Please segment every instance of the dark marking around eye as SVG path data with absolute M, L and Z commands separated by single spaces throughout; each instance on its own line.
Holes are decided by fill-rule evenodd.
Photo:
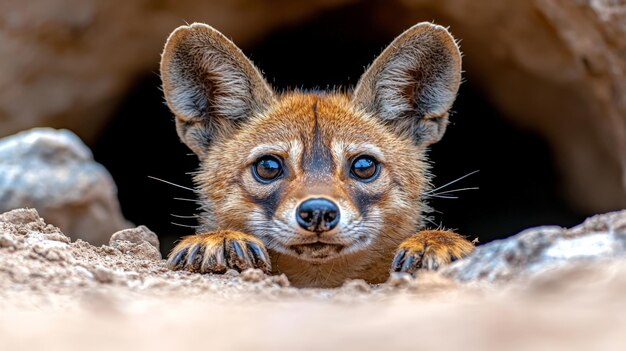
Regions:
M 261 197 L 251 196 L 251 200 L 262 207 L 268 219 L 273 217 L 275 213 L 280 200 L 283 189 L 280 185 L 279 187 L 265 197 Z
M 350 189 L 350 195 L 359 212 L 360 216 L 366 216 L 370 207 L 374 203 L 379 203 L 383 196 L 383 194 L 377 193 L 369 193 L 361 190 L 357 188 Z
M 260 206 L 263 210 L 267 218 L 269 219 L 273 217 L 280 201 L 283 190 L 283 187 L 280 185 L 269 194 L 265 196 L 258 196 L 251 193 L 239 182 L 236 182 L 239 186 L 247 200 L 252 202 Z

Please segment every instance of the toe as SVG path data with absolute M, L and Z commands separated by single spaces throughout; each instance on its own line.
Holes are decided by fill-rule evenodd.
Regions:
M 200 273 L 222 273 L 226 272 L 227 268 L 227 263 L 225 257 L 225 251 L 223 245 L 217 245 L 213 246 L 205 246 L 204 251 L 203 258 L 200 267 Z
M 404 260 L 400 271 L 403 272 L 411 273 L 417 269 L 416 265 L 416 261 L 417 261 L 414 255 L 408 255 Z
M 186 257 L 185 268 L 191 271 L 195 271 L 199 270 L 202 259 L 202 245 L 198 244 L 195 244 L 188 249 Z
M 184 260 L 186 256 L 187 252 L 187 248 L 186 247 L 182 247 L 178 248 L 178 246 L 172 253 L 169 258 L 168 261 L 168 265 L 171 269 L 176 270 L 182 269 L 184 266 Z
M 241 271 L 245 270 L 247 268 L 251 268 L 252 266 L 250 261 L 240 242 L 236 240 L 228 240 L 225 246 L 225 256 L 228 267 Z
M 406 250 L 404 250 L 400 249 L 396 254 L 392 262 L 391 268 L 392 266 L 392 271 L 397 272 L 401 271 L 403 261 L 406 254 Z
M 253 242 L 248 242 L 247 245 L 249 256 L 253 261 L 255 267 L 260 269 L 267 273 L 271 272 L 271 264 L 265 251 L 265 250 L 255 243 Z

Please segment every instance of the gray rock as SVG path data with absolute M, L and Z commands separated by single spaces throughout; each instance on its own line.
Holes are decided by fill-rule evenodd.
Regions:
M 147 242 L 153 246 L 158 250 L 160 249 L 160 245 L 159 241 L 158 236 L 147 227 L 143 225 L 137 226 L 139 227 L 121 230 L 113 234 L 110 239 L 109 244 L 110 246 L 114 246 L 115 242 L 120 241 L 128 241 L 132 243 L 139 244 L 143 242 Z
M 529 229 L 509 238 L 496 241 L 477 247 L 472 255 L 445 268 L 441 273 L 462 282 L 502 282 L 565 266 L 574 262 L 607 260 L 626 257 L 626 210 L 594 216 L 588 219 L 582 224 L 568 230 L 560 227 L 548 226 Z
M 0 213 L 14 209 L 28 207 L 35 208 L 46 221 L 58 227 L 73 238 L 80 238 L 96 245 L 107 243 L 111 233 L 133 226 L 122 217 L 117 197 L 117 189 L 108 171 L 101 165 L 95 162 L 91 152 L 76 135 L 67 130 L 57 130 L 46 128 L 37 128 L 0 139 Z
M 132 255 L 136 257 L 153 260 L 159 260 L 162 258 L 159 250 L 160 248 L 160 244 L 157 235 L 145 226 L 141 225 L 135 228 L 125 229 L 117 232 L 112 235 L 109 242 L 110 246 L 119 250 L 123 253 Z

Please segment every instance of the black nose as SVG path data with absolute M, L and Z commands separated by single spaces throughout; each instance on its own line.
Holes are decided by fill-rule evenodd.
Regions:
M 309 231 L 316 232 L 322 232 L 331 230 L 338 224 L 340 215 L 338 206 L 332 201 L 322 198 L 313 198 L 303 202 L 297 207 L 296 217 L 298 224 L 303 228 Z

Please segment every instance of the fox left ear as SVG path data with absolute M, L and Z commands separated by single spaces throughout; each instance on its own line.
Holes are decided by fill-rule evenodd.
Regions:
M 168 37 L 162 56 L 160 70 L 166 102 L 175 116 L 177 133 L 182 141 L 201 158 L 205 157 L 210 144 L 216 140 L 230 137 L 240 124 L 266 109 L 274 102 L 274 93 L 258 70 L 236 45 L 215 29 L 205 24 L 196 23 L 178 28 Z
M 400 133 L 409 133 L 419 146 L 427 146 L 440 140 L 444 133 L 448 122 L 448 111 L 455 99 L 461 81 L 461 55 L 455 40 L 444 27 L 428 23 L 420 23 L 407 30 L 395 39 L 372 64 L 362 76 L 353 93 L 352 102 L 359 108 L 373 114 L 396 129 Z

